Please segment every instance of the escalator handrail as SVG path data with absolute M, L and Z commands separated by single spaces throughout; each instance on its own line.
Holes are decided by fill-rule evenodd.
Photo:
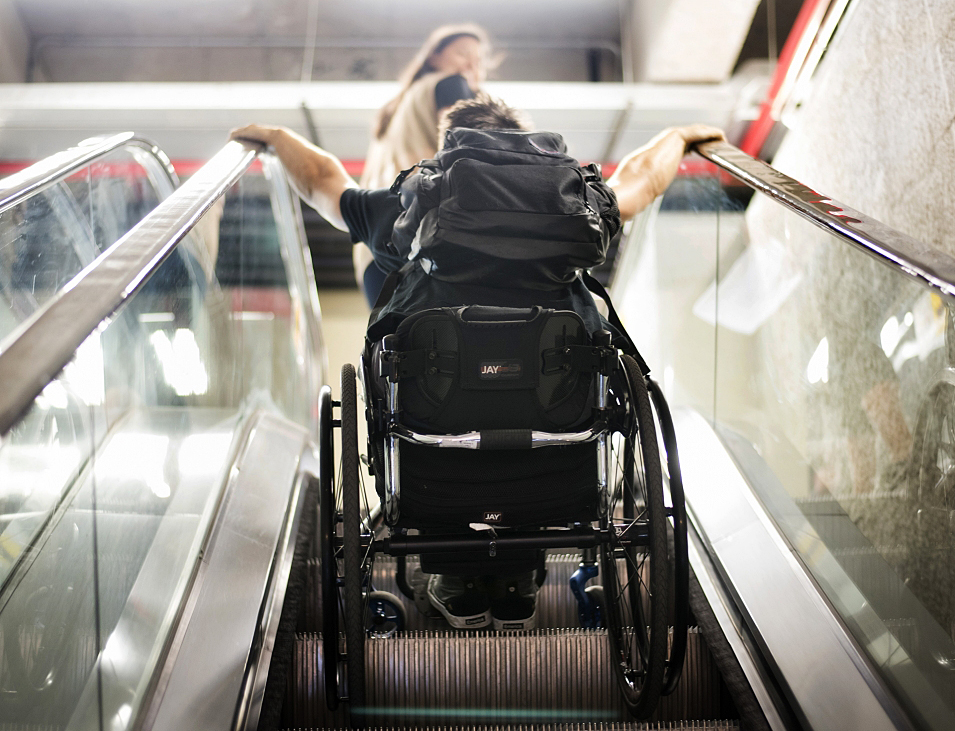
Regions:
M 698 144 L 693 148 L 702 156 L 750 187 L 767 195 L 822 228 L 904 274 L 948 297 L 955 297 L 955 259 L 937 248 L 918 240 L 814 190 L 726 142 L 712 141 Z
M 28 198 L 61 181 L 82 168 L 123 147 L 137 147 L 143 149 L 159 163 L 173 189 L 179 185 L 178 177 L 169 158 L 154 142 L 133 132 L 123 132 L 106 137 L 95 138 L 47 157 L 27 167 L 0 180 L 0 213 L 22 202 Z
M 247 143 L 229 142 L 223 149 L 125 235 L 107 249 L 43 306 L 0 343 L 0 380 L 5 386 L 0 392 L 0 437 L 5 436 L 44 389 L 72 358 L 79 346 L 130 297 L 139 289 L 218 199 L 245 173 L 262 149 Z

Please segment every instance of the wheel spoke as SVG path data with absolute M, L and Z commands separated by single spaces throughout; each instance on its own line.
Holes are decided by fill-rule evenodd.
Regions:
M 612 442 L 615 453 L 613 461 L 612 510 L 608 523 L 611 528 L 625 532 L 637 526 L 647 537 L 647 546 L 622 545 L 614 533 L 609 544 L 601 549 L 601 569 L 608 606 L 605 612 L 608 638 L 615 661 L 615 674 L 623 692 L 627 706 L 634 715 L 644 719 L 650 714 L 662 687 L 666 658 L 667 588 L 668 576 L 666 515 L 663 504 L 663 480 L 652 409 L 645 383 L 637 365 L 629 356 L 622 356 L 627 389 L 616 383 L 615 400 L 626 408 L 627 421 Z

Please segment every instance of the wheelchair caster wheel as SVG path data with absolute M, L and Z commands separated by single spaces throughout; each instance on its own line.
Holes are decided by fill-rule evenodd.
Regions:
M 368 594 L 365 621 L 367 635 L 372 638 L 386 638 L 391 637 L 403 630 L 407 623 L 406 611 L 400 599 L 393 594 L 383 591 L 373 591 Z

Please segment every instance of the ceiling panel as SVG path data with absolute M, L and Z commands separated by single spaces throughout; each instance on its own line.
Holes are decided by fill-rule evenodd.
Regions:
M 28 72 L 29 79 L 52 81 L 141 81 L 298 80 L 301 76 L 311 15 L 316 46 L 310 78 L 314 80 L 393 80 L 433 28 L 443 23 L 469 21 L 483 25 L 505 57 L 496 77 L 521 80 L 582 81 L 594 79 L 594 59 L 588 49 L 600 49 L 596 66 L 599 80 L 621 80 L 619 0 L 489 0 L 479 3 L 456 0 L 352 0 L 348 2 L 321 0 L 25 0 L 12 0 L 32 41 L 34 65 Z M 249 58 L 235 57 L 247 50 Z
M 485 0 L 481 3 L 441 0 L 353 0 L 349 2 L 317 2 L 317 36 L 324 39 L 387 39 L 418 45 L 432 28 L 442 23 L 469 21 L 480 23 L 503 42 L 524 39 L 544 39 L 555 42 L 565 39 L 589 39 L 619 42 L 619 0 L 521 0 Z M 16 0 L 16 5 L 30 33 L 37 39 L 47 35 L 91 36 L 178 36 L 187 37 L 306 36 L 309 0 L 90 0 L 81 3 L 74 0 Z

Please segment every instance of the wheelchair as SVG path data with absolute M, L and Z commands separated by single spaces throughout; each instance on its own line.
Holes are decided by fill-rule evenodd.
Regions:
M 582 561 L 571 582 L 582 626 L 606 629 L 615 677 L 629 712 L 639 718 L 648 718 L 660 698 L 677 687 L 685 655 L 688 612 L 688 569 L 685 509 L 674 430 L 664 397 L 625 335 L 613 344 L 610 331 L 588 334 L 578 314 L 559 310 L 471 306 L 427 310 L 405 318 L 396 333 L 366 344 L 360 366 L 368 431 L 367 469 L 375 481 L 376 500 L 365 499 L 358 442 L 358 374 L 351 364 L 341 368 L 341 403 L 333 402 L 327 385 L 320 394 L 320 533 L 326 702 L 331 710 L 347 699 L 353 719 L 365 705 L 365 638 L 400 630 L 403 622 L 398 598 L 375 591 L 371 578 L 376 554 L 397 556 L 398 587 L 410 597 L 404 562 L 407 556 L 480 555 L 488 563 L 517 551 L 580 550 Z M 341 431 L 340 473 L 335 477 L 333 429 Z

